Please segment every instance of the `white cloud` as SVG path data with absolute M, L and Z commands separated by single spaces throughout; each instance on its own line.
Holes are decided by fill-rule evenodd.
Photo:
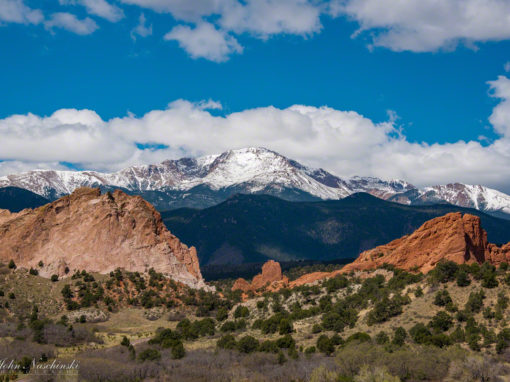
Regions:
M 41 163 L 35 162 L 8 161 L 7 161 L 3 162 L 0 162 L 0 176 L 3 176 L 17 173 L 24 172 L 36 169 L 46 170 L 50 169 L 57 170 L 68 170 L 68 168 L 61 164 L 57 162 L 49 163 L 45 162 Z
M 248 0 L 242 3 L 237 1 L 230 4 L 222 9 L 221 18 L 219 22 L 222 27 L 237 33 L 248 32 L 265 38 L 271 35 L 284 33 L 288 34 L 305 35 L 319 31 L 321 29 L 320 16 L 322 8 L 317 2 L 311 2 L 307 0 Z
M 176 19 L 185 21 L 196 22 L 200 21 L 202 17 L 207 16 L 218 12 L 222 5 L 226 2 L 237 1 L 235 0 L 121 0 L 121 2 L 128 4 L 135 5 L 162 13 L 171 13 Z
M 79 19 L 73 14 L 65 12 L 58 12 L 53 14 L 49 20 L 45 21 L 45 27 L 50 30 L 54 28 L 61 28 L 77 34 L 83 35 L 87 35 L 92 33 L 99 28 L 98 27 L 95 21 L 87 17 L 83 19 Z
M 28 168 L 35 163 L 49 167 L 58 162 L 70 162 L 89 169 L 116 170 L 133 164 L 152 163 L 183 156 L 218 153 L 229 149 L 250 146 L 264 146 L 307 164 L 325 168 L 339 175 L 367 175 L 385 178 L 403 178 L 419 186 L 459 181 L 467 183 L 483 184 L 510 192 L 510 178 L 503 174 L 510 174 L 510 79 L 502 76 L 489 83 L 494 97 L 500 99 L 489 119 L 499 137 L 491 143 L 475 141 L 440 144 L 412 143 L 400 134 L 394 120 L 376 123 L 353 111 L 341 111 L 330 108 L 295 105 L 285 109 L 279 109 L 271 106 L 246 110 L 222 116 L 214 116 L 208 109 L 218 109 L 222 106 L 212 100 L 196 104 L 181 99 L 172 103 L 164 110 L 154 110 L 138 118 L 132 115 L 104 122 L 95 112 L 88 110 L 62 109 L 47 117 L 40 117 L 32 114 L 16 115 L 0 120 L 0 138 L 2 149 L 0 171 L 7 166 L 24 166 Z M 137 148 L 137 143 L 169 146 L 160 150 L 145 150 Z
M 479 42 L 510 40 L 510 0 L 116 0 L 59 0 L 61 5 L 83 5 L 90 15 L 101 17 L 116 23 L 125 16 L 121 6 L 131 5 L 168 15 L 168 20 L 185 23 L 176 26 L 164 36 L 177 41 L 194 58 L 201 57 L 219 62 L 228 60 L 232 53 L 239 53 L 243 50 L 238 40 L 240 35 L 263 39 L 283 34 L 307 37 L 319 33 L 323 27 L 321 19 L 327 17 L 352 20 L 360 26 L 352 37 L 363 36 L 369 40 L 369 48 L 382 47 L 397 51 L 427 52 L 441 50 L 453 50 L 460 44 L 475 49 Z M 0 0 L 0 22 L 10 22 L 36 24 L 43 22 L 44 17 L 41 11 L 27 7 L 22 0 Z M 57 13 L 56 20 L 50 20 L 45 24 L 53 24 L 81 34 L 87 34 L 98 28 L 95 22 L 88 18 L 81 20 L 67 13 Z M 138 25 L 131 31 L 132 38 L 149 36 L 152 32 L 152 25 L 147 26 L 143 13 Z M 510 63 L 504 69 L 510 72 Z
M 83 5 L 86 9 L 89 14 L 101 17 L 109 21 L 113 22 L 117 22 L 124 18 L 124 12 L 120 8 L 116 6 L 111 4 L 105 0 L 60 0 L 61 2 L 64 1 L 68 3 L 79 4 Z
M 0 22 L 11 23 L 36 24 L 41 23 L 44 18 L 43 14 L 41 10 L 35 9 L 30 8 L 24 4 L 23 0 L 2 0 L 0 3 Z
M 178 25 L 166 34 L 164 38 L 178 41 L 180 46 L 184 49 L 194 58 L 200 57 L 219 62 L 226 61 L 232 53 L 242 53 L 242 48 L 234 36 L 245 33 L 257 38 L 265 39 L 278 34 L 289 34 L 307 36 L 317 32 L 322 28 L 320 16 L 326 9 L 322 0 L 175 0 L 120 0 L 124 3 L 138 6 L 162 13 L 170 13 L 175 19 L 191 23 L 194 26 Z
M 510 61 L 509 61 L 504 64 L 504 68 L 505 72 L 508 72 L 506 73 L 510 72 Z
M 506 0 L 408 0 L 404 1 L 386 0 L 333 0 L 330 4 L 330 11 L 335 16 L 341 15 L 346 16 L 358 22 L 360 26 L 360 32 L 369 31 L 372 38 L 372 44 L 398 51 L 408 50 L 417 52 L 432 51 L 443 48 L 448 49 L 454 48 L 459 42 L 471 47 L 478 42 L 506 40 L 510 38 L 510 1 Z
M 165 40 L 173 40 L 178 42 L 180 47 L 184 49 L 192 58 L 203 58 L 217 62 L 223 62 L 227 60 L 232 53 L 240 53 L 244 50 L 234 37 L 223 31 L 216 29 L 211 23 L 201 22 L 193 28 L 185 25 L 180 25 L 175 27 L 164 36 Z
M 135 41 L 137 36 L 144 37 L 146 37 L 152 35 L 152 25 L 146 25 L 146 19 L 144 14 L 142 12 L 139 17 L 139 23 L 131 32 L 131 36 Z

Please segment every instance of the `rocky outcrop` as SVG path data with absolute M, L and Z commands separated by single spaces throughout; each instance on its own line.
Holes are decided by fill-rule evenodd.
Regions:
M 411 234 L 395 240 L 389 243 L 364 252 L 352 263 L 332 272 L 315 272 L 304 275 L 292 281 L 281 275 L 281 269 L 279 264 L 271 260 L 264 264 L 261 275 L 255 276 L 251 284 L 243 279 L 236 280 L 232 290 L 238 289 L 244 292 L 262 290 L 277 290 L 283 287 L 292 288 L 306 284 L 310 284 L 342 274 L 354 272 L 356 277 L 364 277 L 360 271 L 376 269 L 384 264 L 389 264 L 401 269 L 426 273 L 433 269 L 437 263 L 443 260 L 453 261 L 459 264 L 476 262 L 480 264 L 487 261 L 495 265 L 505 262 L 510 263 L 510 243 L 500 246 L 488 242 L 486 233 L 481 226 L 480 218 L 469 214 L 451 213 L 428 221 Z
M 282 275 L 281 267 L 279 263 L 273 260 L 268 260 L 262 267 L 262 272 L 254 277 L 251 283 L 242 278 L 237 279 L 234 283 L 232 290 L 240 290 L 246 293 L 250 291 L 255 292 L 262 289 L 267 290 L 277 290 L 288 285 L 289 281 L 287 277 Z
M 151 268 L 187 285 L 197 288 L 205 286 L 200 270 L 195 248 L 189 248 L 167 230 L 159 214 L 153 206 L 138 196 L 130 196 L 119 190 L 102 195 L 99 189 L 81 188 L 69 195 L 34 210 L 26 209 L 18 213 L 11 213 L 0 209 L 0 261 L 6 262 L 13 259 L 18 266 L 38 268 L 40 275 L 47 277 L 53 274 L 63 276 L 68 272 L 85 269 L 92 272 L 107 273 L 117 268 L 133 271 L 145 272 Z M 40 260 L 44 264 L 42 268 L 37 267 Z
M 449 260 L 460 264 L 477 262 L 481 263 L 488 261 L 496 265 L 504 261 L 508 262 L 510 258 L 510 243 L 500 247 L 487 242 L 487 233 L 482 229 L 479 217 L 468 214 L 452 213 L 428 221 L 411 234 L 386 244 L 364 252 L 352 263 L 347 265 L 342 269 L 343 273 L 359 270 L 374 269 L 386 263 L 402 269 L 426 273 L 433 269 L 440 260 Z

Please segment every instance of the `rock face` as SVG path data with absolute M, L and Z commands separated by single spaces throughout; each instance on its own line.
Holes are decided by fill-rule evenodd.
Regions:
M 205 286 L 200 270 L 195 248 L 189 248 L 167 230 L 163 223 L 160 215 L 153 206 L 138 196 L 130 196 L 118 190 L 112 193 L 101 194 L 100 189 L 82 188 L 56 201 L 33 210 L 27 209 L 15 214 L 0 209 L 0 261 L 7 262 L 12 258 L 18 266 L 38 268 L 41 275 L 47 277 L 53 274 L 64 276 L 66 268 L 71 272 L 77 269 L 103 273 L 107 273 L 119 267 L 129 271 L 144 272 L 152 268 L 192 287 L 199 288 Z M 40 260 L 45 264 L 42 268 L 37 267 Z
M 237 279 L 233 285 L 232 290 L 242 290 L 243 292 L 256 291 L 263 288 L 266 290 L 277 290 L 288 285 L 288 278 L 282 275 L 281 267 L 279 263 L 273 260 L 268 260 L 262 267 L 262 273 L 255 276 L 253 279 L 251 285 L 249 282 L 242 278 Z
M 386 244 L 364 252 L 352 263 L 347 265 L 342 269 L 343 273 L 359 270 L 364 270 L 377 268 L 385 263 L 390 264 L 402 269 L 419 271 L 426 273 L 433 269 L 440 260 L 449 260 L 460 264 L 477 262 L 481 263 L 488 261 L 496 265 L 504 261 L 508 262 L 510 258 L 510 243 L 500 247 L 487 243 L 487 234 L 481 227 L 480 218 L 469 214 L 451 213 L 444 216 L 433 219 L 424 223 L 421 227 L 411 234 Z

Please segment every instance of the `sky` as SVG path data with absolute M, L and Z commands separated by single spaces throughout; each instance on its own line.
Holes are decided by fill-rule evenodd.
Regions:
M 418 186 L 456 182 L 486 185 L 510 193 L 510 4 L 508 0 L 53 0 L 0 0 L 0 176 L 37 168 L 115 171 L 130 165 L 161 162 L 165 159 L 218 153 L 230 149 L 261 145 L 311 166 L 322 167 L 340 176 L 375 176 L 386 179 L 401 178 Z

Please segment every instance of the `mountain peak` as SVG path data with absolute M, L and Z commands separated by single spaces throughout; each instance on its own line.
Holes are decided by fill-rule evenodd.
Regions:
M 358 192 L 366 192 L 379 198 L 405 204 L 432 204 L 445 202 L 464 207 L 474 208 L 507 218 L 510 213 L 510 196 L 482 186 L 465 185 L 457 183 L 427 187 L 420 189 L 405 181 L 396 179 L 388 181 L 373 177 L 361 177 L 341 178 L 321 168 L 311 168 L 264 147 L 246 147 L 229 150 L 217 155 L 208 155 L 195 158 L 188 157 L 175 160 L 167 160 L 159 164 L 128 167 L 115 173 L 103 173 L 95 171 L 62 171 L 40 170 L 0 177 L 0 187 L 13 186 L 29 190 L 47 199 L 54 200 L 80 187 L 99 187 L 104 190 L 122 189 L 129 193 L 142 195 L 159 209 L 164 210 L 182 207 L 204 208 L 222 202 L 235 193 L 268 194 L 292 201 L 337 200 Z

